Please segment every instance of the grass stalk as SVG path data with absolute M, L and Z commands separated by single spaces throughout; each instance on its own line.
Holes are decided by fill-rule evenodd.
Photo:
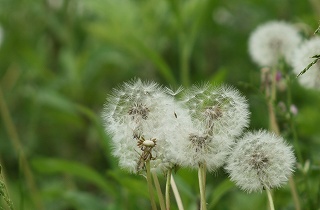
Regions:
M 302 165 L 303 161 L 302 154 L 299 145 L 298 138 L 296 129 L 294 123 L 293 114 L 289 109 L 289 121 L 290 127 L 293 137 L 294 146 L 298 159 L 298 160 Z M 292 104 L 291 85 L 291 79 L 289 74 L 286 78 L 287 90 L 287 107 L 290 107 Z
M 33 175 L 26 157 L 23 149 L 21 143 L 17 130 L 14 124 L 8 108 L 6 102 L 5 98 L 4 98 L 1 86 L 0 87 L 0 111 L 4 124 L 14 148 L 16 151 L 21 160 L 21 164 L 22 170 L 26 178 L 28 186 L 30 190 L 31 198 L 38 209 L 43 209 L 43 206 L 41 200 L 39 196 L 38 190 L 35 183 Z
M 301 210 L 300 202 L 299 199 L 295 184 L 295 183 L 292 177 L 290 177 L 289 180 L 289 184 L 290 188 L 293 198 L 294 203 L 296 210 Z
M 14 206 L 12 200 L 10 198 L 5 182 L 5 180 L 2 174 L 2 167 L 0 163 L 0 199 L 2 195 L 3 199 L 6 203 L 10 210 L 14 210 Z

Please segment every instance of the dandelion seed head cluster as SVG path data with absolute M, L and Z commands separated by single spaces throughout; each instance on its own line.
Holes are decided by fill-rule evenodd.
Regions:
M 163 88 L 154 82 L 144 82 L 137 79 L 126 83 L 114 90 L 108 98 L 103 114 L 106 130 L 112 138 L 113 155 L 118 158 L 120 167 L 134 173 L 145 171 L 145 161 L 150 161 L 151 170 L 157 172 L 164 172 L 176 166 L 198 169 L 200 165 L 205 165 L 208 171 L 214 171 L 227 162 L 226 168 L 232 180 L 243 189 L 249 192 L 254 191 L 260 191 L 264 188 L 271 188 L 278 187 L 286 181 L 292 172 L 295 159 L 290 147 L 285 144 L 282 138 L 270 133 L 262 131 L 245 134 L 235 146 L 235 140 L 249 124 L 249 111 L 246 99 L 234 88 L 227 86 L 213 86 L 208 84 L 196 86 L 186 89 L 178 101 L 174 97 L 182 88 L 175 92 L 167 88 Z
M 256 131 L 247 133 L 241 138 L 235 146 L 230 156 L 227 161 L 226 169 L 229 173 L 232 180 L 242 189 L 248 192 L 257 191 L 261 191 L 264 189 L 270 189 L 279 187 L 287 182 L 289 176 L 292 174 L 295 162 L 295 157 L 291 147 L 284 142 L 283 138 L 267 131 Z
M 254 30 L 249 39 L 249 53 L 251 57 L 254 62 L 261 66 L 271 66 L 277 63 L 280 59 L 284 58 L 288 64 L 291 60 L 293 51 L 299 45 L 302 40 L 298 30 L 291 24 L 283 21 L 271 21 L 259 26 Z
M 294 51 L 294 53 L 292 61 L 293 71 L 294 69 L 295 74 L 298 74 L 312 62 L 316 59 L 315 58 L 311 58 L 312 56 L 320 54 L 320 37 L 318 36 L 317 36 L 313 38 L 304 42 Z M 309 70 L 308 70 L 302 75 L 298 77 L 298 80 L 300 84 L 307 88 L 320 89 L 320 60 L 318 60 L 315 64 L 311 66 Z

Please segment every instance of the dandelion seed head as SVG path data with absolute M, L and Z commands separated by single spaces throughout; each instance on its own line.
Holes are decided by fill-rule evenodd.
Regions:
M 175 145 L 170 146 L 172 157 L 175 161 L 176 164 L 185 167 L 196 169 L 198 168 L 200 163 L 205 163 L 207 167 L 208 171 L 214 171 L 223 165 L 228 154 L 229 154 L 231 146 L 234 142 L 228 136 L 224 135 L 218 135 L 214 136 L 201 133 L 194 129 L 189 128 L 189 132 L 181 133 L 180 138 L 175 139 Z M 174 140 L 170 141 L 173 142 Z
M 298 74 L 304 69 L 312 62 L 316 59 L 315 58 L 311 58 L 312 56 L 320 54 L 320 37 L 318 36 L 317 36 L 313 38 L 304 42 L 294 51 L 294 53 L 292 61 L 293 71 L 297 74 Z M 298 80 L 301 85 L 307 88 L 318 89 L 319 91 L 320 87 L 320 60 L 318 60 L 315 64 L 310 67 L 305 73 L 298 77 Z
M 167 156 L 167 138 L 174 138 L 174 134 L 179 126 L 179 122 L 183 120 L 184 115 L 172 96 L 166 92 L 164 88 L 153 82 L 142 82 L 139 78 L 125 83 L 114 90 L 108 97 L 102 114 L 105 124 L 106 130 L 112 139 L 113 155 L 118 158 L 120 167 L 134 173 L 141 171 L 144 167 L 145 160 L 149 159 L 152 170 L 166 170 L 168 166 L 173 164 L 171 160 Z
M 292 174 L 295 162 L 295 157 L 291 147 L 284 142 L 283 138 L 267 131 L 248 132 L 241 138 L 235 146 L 230 156 L 227 161 L 226 169 L 229 173 L 231 180 L 235 182 L 240 188 L 248 192 L 257 191 L 261 191 L 265 188 L 270 189 L 279 187 L 287 182 L 289 176 Z
M 248 106 L 246 100 L 239 92 L 232 88 L 227 86 L 212 86 L 208 84 L 204 84 L 199 86 L 194 86 L 186 90 L 181 98 L 181 106 L 185 113 L 181 114 L 184 118 L 177 128 L 177 134 L 174 138 L 168 139 L 171 157 L 175 160 L 175 163 L 184 167 L 198 168 L 200 163 L 205 163 L 209 171 L 213 171 L 224 164 L 226 158 L 234 141 L 235 136 L 239 135 L 248 124 L 249 116 Z
M 251 57 L 254 62 L 261 66 L 272 66 L 277 63 L 279 59 L 283 58 L 289 63 L 291 59 L 294 49 L 298 46 L 301 41 L 301 37 L 298 30 L 291 24 L 283 21 L 272 21 L 261 25 L 256 28 L 252 33 L 249 39 L 249 53 Z
M 205 130 L 204 132 L 210 134 L 210 135 L 214 134 L 223 133 L 230 135 L 232 137 L 236 136 L 240 134 L 244 128 L 248 126 L 250 112 L 249 114 L 248 105 L 246 99 L 235 89 L 231 87 L 227 86 L 213 86 L 206 84 L 204 85 L 191 87 L 185 94 L 182 100 L 186 105 L 188 109 L 193 121 Z M 190 97 L 191 94 L 195 97 Z

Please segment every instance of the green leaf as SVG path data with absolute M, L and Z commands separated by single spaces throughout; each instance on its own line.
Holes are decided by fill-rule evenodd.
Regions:
M 211 76 L 209 80 L 211 84 L 220 84 L 224 83 L 225 80 L 227 75 L 227 69 L 225 68 L 220 68 L 215 74 Z
M 127 34 L 124 37 L 121 33 L 117 36 L 113 33 L 111 33 L 106 29 L 102 23 L 92 23 L 87 25 L 87 30 L 91 33 L 98 38 L 102 39 L 102 40 L 117 46 L 118 48 L 123 49 L 135 56 L 142 56 L 152 62 L 159 72 L 168 83 L 173 85 L 177 85 L 176 80 L 170 67 L 160 54 L 160 53 L 145 44 L 145 42 L 139 38 L 138 38 L 133 35 Z
M 111 170 L 107 172 L 107 175 L 110 176 L 116 180 L 121 186 L 122 187 L 128 190 L 136 195 L 138 195 L 142 196 L 146 198 L 149 198 L 149 194 L 147 186 L 147 182 L 146 180 L 142 180 L 137 177 L 137 175 L 131 176 L 133 175 L 123 173 L 122 171 Z
M 110 195 L 114 196 L 116 195 L 116 191 L 113 187 L 112 183 L 107 181 L 107 179 L 89 167 L 82 164 L 80 164 L 76 162 L 59 159 L 47 158 L 38 158 L 32 160 L 32 164 L 34 168 L 38 171 L 42 173 L 52 174 L 59 173 L 64 173 L 69 174 L 75 176 L 95 185 Z
M 234 184 L 228 179 L 227 179 L 221 183 L 217 186 L 215 190 L 212 194 L 208 208 L 209 209 L 214 207 L 224 194 L 226 194 L 230 189 L 234 187 Z

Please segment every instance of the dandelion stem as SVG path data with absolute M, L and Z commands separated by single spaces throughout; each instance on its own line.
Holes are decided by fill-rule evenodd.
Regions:
M 267 87 L 266 88 L 266 97 L 268 101 L 269 121 L 269 129 L 275 133 L 275 134 L 280 135 L 280 132 L 275 113 L 274 108 L 274 103 L 276 100 L 276 78 L 277 68 L 273 68 L 272 71 L 272 78 L 271 91 L 269 86 Z M 290 189 L 294 200 L 296 210 L 300 210 L 300 203 L 298 195 L 296 190 L 295 183 L 292 177 L 290 177 L 289 180 Z M 271 92 L 271 96 L 270 94 Z
M 153 190 L 152 181 L 150 169 L 150 160 L 147 160 L 146 163 L 146 167 L 147 173 L 146 175 L 148 187 L 150 197 L 151 207 L 152 205 L 152 210 L 157 210 L 157 209 L 154 197 Z
M 201 202 L 200 202 L 201 204 L 201 208 L 199 209 L 203 210 L 206 210 L 206 206 L 205 189 L 205 177 L 204 173 L 205 175 L 205 169 L 206 171 L 204 164 L 205 163 L 201 163 L 200 165 L 199 163 L 198 176 L 199 180 L 200 196 Z
M 153 179 L 156 189 L 160 205 L 160 209 L 162 210 L 166 210 L 165 205 L 164 199 L 163 196 L 160 185 L 156 172 L 153 171 L 152 173 L 151 171 Z
M 269 202 L 270 210 L 275 210 L 273 202 L 273 199 L 270 191 L 267 187 L 266 190 Z
M 171 185 L 173 193 L 175 197 L 176 203 L 177 201 L 178 209 L 180 210 L 184 210 L 183 204 L 181 198 L 177 187 L 174 179 L 171 173 Z
M 166 205 L 166 209 L 169 210 L 170 210 L 170 186 L 171 182 L 170 184 L 171 179 L 172 169 L 169 169 L 167 172 L 166 188 L 165 195 Z

